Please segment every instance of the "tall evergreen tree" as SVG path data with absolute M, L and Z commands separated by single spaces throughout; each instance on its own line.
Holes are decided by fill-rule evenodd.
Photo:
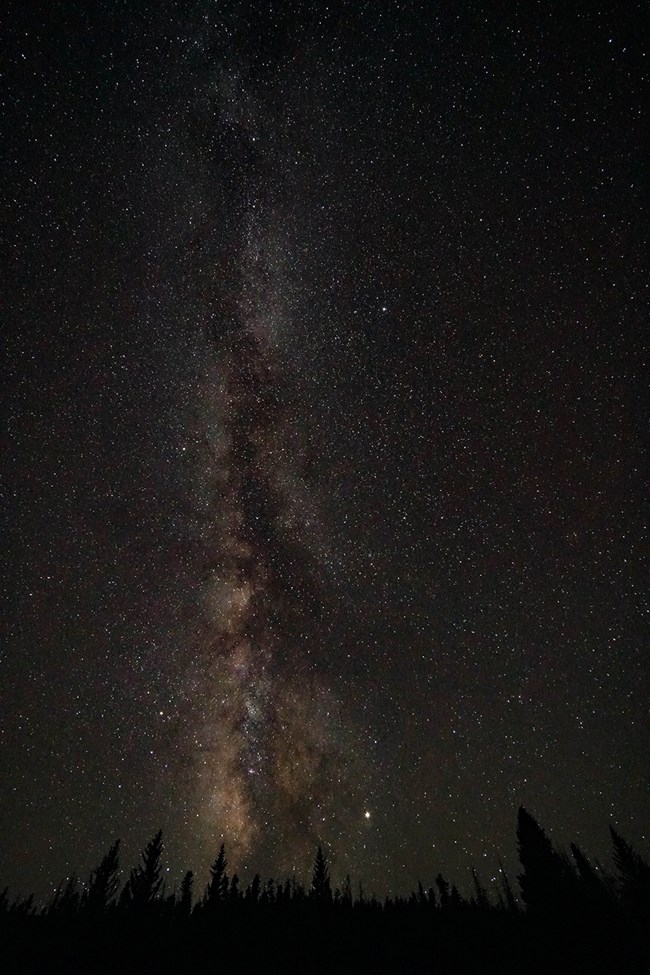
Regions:
M 488 909 L 490 905 L 489 899 L 486 891 L 481 882 L 478 874 L 474 867 L 470 867 L 471 871 L 475 893 L 475 900 L 476 906 L 482 909 Z
M 604 905 L 611 901 L 611 895 L 605 883 L 592 864 L 576 844 L 571 843 L 570 848 L 576 867 L 578 875 L 578 883 L 580 894 L 580 900 L 585 907 L 591 908 Z
M 83 896 L 81 905 L 85 912 L 95 915 L 105 912 L 112 903 L 119 885 L 119 849 L 120 843 L 119 838 L 110 848 L 98 866 L 91 873 L 88 884 Z
M 501 860 L 499 860 L 498 864 L 500 875 L 500 891 L 506 910 L 517 912 L 518 908 L 517 903 L 507 874 L 502 864 Z
M 185 874 L 181 883 L 178 905 L 178 909 L 183 916 L 189 917 L 192 909 L 193 881 L 193 871 L 189 870 Z
M 351 881 L 349 873 L 347 874 L 341 892 L 341 900 L 343 905 L 347 907 L 351 907 L 353 903 L 353 898 Z
M 311 888 L 312 897 L 320 903 L 332 901 L 332 895 L 328 864 L 324 853 L 320 844 L 317 850 L 314 865 Z
M 225 853 L 225 845 L 223 842 L 220 847 L 218 855 L 211 867 L 210 872 L 210 880 L 206 889 L 204 900 L 204 904 L 210 908 L 225 900 L 228 892 L 229 880 L 226 873 L 227 861 Z
M 575 878 L 566 859 L 554 849 L 551 842 L 534 818 L 521 806 L 518 813 L 517 834 L 519 859 L 523 869 L 519 877 L 522 898 L 529 912 L 556 913 L 565 909 L 571 902 L 575 893 Z
M 132 907 L 138 910 L 146 909 L 152 906 L 161 896 L 163 886 L 162 869 L 161 863 L 163 847 L 162 838 L 162 830 L 159 830 L 146 846 L 141 855 L 141 863 L 132 869 L 126 890 L 128 892 L 126 898 Z
M 610 824 L 610 832 L 613 844 L 613 859 L 618 873 L 619 893 L 622 902 L 628 906 L 645 910 L 650 908 L 650 866 Z
M 261 889 L 261 880 L 260 875 L 256 872 L 251 883 L 247 888 L 245 896 L 246 900 L 256 903 L 259 901 Z
M 265 903 L 272 904 L 276 901 L 276 888 L 274 878 L 269 878 L 266 883 L 262 892 L 260 900 Z
M 233 901 L 238 900 L 240 896 L 239 883 L 239 879 L 237 874 L 234 874 L 231 879 L 228 891 L 228 898 Z

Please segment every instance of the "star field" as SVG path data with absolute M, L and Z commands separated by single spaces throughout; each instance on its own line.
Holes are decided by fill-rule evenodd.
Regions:
M 556 838 L 606 859 L 610 821 L 645 855 L 649 840 L 646 495 L 648 273 L 643 144 L 647 17 L 642 5 L 475 4 L 145 3 L 96 3 L 12 10 L 2 62 L 2 299 L 4 328 L 2 485 L 5 519 L 0 707 L 0 886 L 44 892 L 73 871 L 84 875 L 116 836 L 123 837 L 125 862 L 162 826 L 172 886 L 188 868 L 204 873 L 223 839 L 239 875 L 307 875 L 317 844 L 327 848 L 336 881 L 348 874 L 379 894 L 430 884 L 440 870 L 463 888 L 472 862 L 486 879 L 514 863 L 514 813 L 523 803 Z

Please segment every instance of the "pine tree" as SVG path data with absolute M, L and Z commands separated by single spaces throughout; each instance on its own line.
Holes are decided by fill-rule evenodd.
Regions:
M 575 877 L 566 859 L 556 852 L 544 831 L 530 814 L 521 806 L 518 815 L 517 832 L 519 859 L 524 871 L 519 876 L 522 898 L 528 910 L 545 913 L 556 913 L 562 911 L 571 904 L 575 891 Z
M 475 905 L 481 909 L 488 909 L 490 906 L 489 899 L 486 891 L 481 882 L 477 872 L 474 867 L 470 867 L 471 871 L 475 893 Z
M 239 879 L 237 875 L 238 874 L 234 874 L 230 881 L 230 885 L 228 891 L 228 898 L 233 901 L 238 900 L 240 896 L 239 885 Z
M 438 887 L 439 895 L 440 907 L 444 909 L 450 906 L 450 885 L 440 872 L 435 880 L 436 886 Z
M 646 862 L 614 828 L 610 825 L 610 832 L 613 844 L 613 859 L 618 872 L 619 894 L 622 902 L 627 906 L 636 909 L 646 910 L 650 908 L 650 867 Z
M 247 888 L 245 896 L 246 900 L 256 903 L 259 901 L 261 888 L 261 880 L 260 875 L 256 873 L 251 884 Z
M 342 904 L 346 907 L 351 907 L 353 902 L 352 888 L 350 876 L 351 875 L 347 874 L 342 888 L 341 895 Z
M 329 870 L 326 858 L 321 846 L 319 846 L 316 854 L 312 879 L 311 892 L 314 899 L 321 903 L 330 902 L 332 899 L 332 894 L 329 874 Z
M 112 903 L 119 885 L 118 871 L 119 867 L 119 847 L 120 843 L 119 838 L 110 848 L 96 869 L 91 872 L 87 888 L 84 893 L 82 900 L 82 909 L 89 914 L 97 915 L 106 911 Z
M 220 902 L 224 901 L 227 895 L 229 881 L 226 873 L 227 861 L 225 854 L 225 844 L 222 843 L 218 855 L 210 870 L 210 880 L 206 889 L 204 900 L 204 904 L 209 907 L 213 907 Z
M 572 855 L 576 865 L 582 904 L 586 907 L 592 908 L 599 906 L 603 906 L 612 899 L 603 880 L 587 858 L 576 844 L 571 843 L 570 847 Z
M 193 881 L 193 873 L 190 869 L 184 876 L 181 884 L 178 904 L 178 908 L 181 914 L 185 917 L 189 917 L 192 909 Z
M 50 915 L 60 916 L 58 917 L 75 915 L 79 909 L 80 903 L 80 894 L 77 876 L 73 875 L 63 884 L 58 888 L 51 903 L 48 907 L 46 912 Z
M 501 879 L 500 888 L 500 892 L 504 902 L 504 907 L 508 910 L 514 912 L 518 911 L 517 903 L 507 874 L 502 864 L 501 860 L 499 860 L 498 865 Z
M 273 904 L 276 900 L 276 892 L 275 883 L 273 878 L 269 878 L 265 885 L 260 898 L 264 903 Z
M 462 907 L 465 902 L 464 901 L 458 889 L 455 885 L 452 885 L 450 894 L 449 903 L 449 907 L 452 909 L 458 909 Z
M 161 861 L 163 848 L 161 829 L 149 842 L 141 854 L 141 863 L 132 869 L 126 890 L 128 893 L 125 898 L 131 906 L 137 910 L 147 909 L 160 899 L 163 885 Z
M 19 897 L 10 905 L 10 912 L 15 915 L 23 917 L 33 917 L 36 913 L 36 909 L 34 903 L 34 894 L 31 894 L 24 898 Z

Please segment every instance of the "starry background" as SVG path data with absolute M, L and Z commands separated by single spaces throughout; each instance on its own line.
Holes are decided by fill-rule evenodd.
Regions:
M 513 870 L 515 809 L 523 802 L 560 844 L 573 841 L 606 860 L 609 821 L 646 855 L 649 841 L 648 682 L 643 555 L 647 414 L 647 264 L 643 143 L 647 21 L 643 4 L 275 3 L 14 4 L 4 16 L 2 67 L 3 546 L 2 555 L 0 886 L 43 893 L 74 870 L 83 877 L 117 835 L 123 837 L 126 866 L 156 829 L 164 828 L 171 886 L 188 867 L 204 875 L 223 835 L 238 873 L 307 874 L 317 841 L 327 846 L 335 880 L 347 872 L 379 895 L 431 882 L 439 870 L 466 888 L 471 862 L 488 882 L 500 855 Z

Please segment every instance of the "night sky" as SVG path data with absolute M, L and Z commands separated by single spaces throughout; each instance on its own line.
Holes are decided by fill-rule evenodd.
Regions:
M 171 888 L 190 867 L 202 882 L 222 840 L 239 877 L 309 875 L 315 847 L 325 845 L 336 882 L 348 873 L 370 893 L 404 892 L 442 872 L 466 890 L 472 863 L 487 885 L 501 859 L 515 869 L 515 810 L 524 803 L 561 846 L 572 840 L 607 861 L 610 821 L 646 856 L 650 842 L 649 717 L 645 546 L 648 286 L 645 49 L 649 37 L 646 4 L 398 2 L 67 2 L 17 3 L 4 15 L 1 93 L 3 371 L 0 717 L 0 887 L 44 894 L 73 871 L 84 877 L 116 837 L 122 837 L 125 867 L 162 826 Z

